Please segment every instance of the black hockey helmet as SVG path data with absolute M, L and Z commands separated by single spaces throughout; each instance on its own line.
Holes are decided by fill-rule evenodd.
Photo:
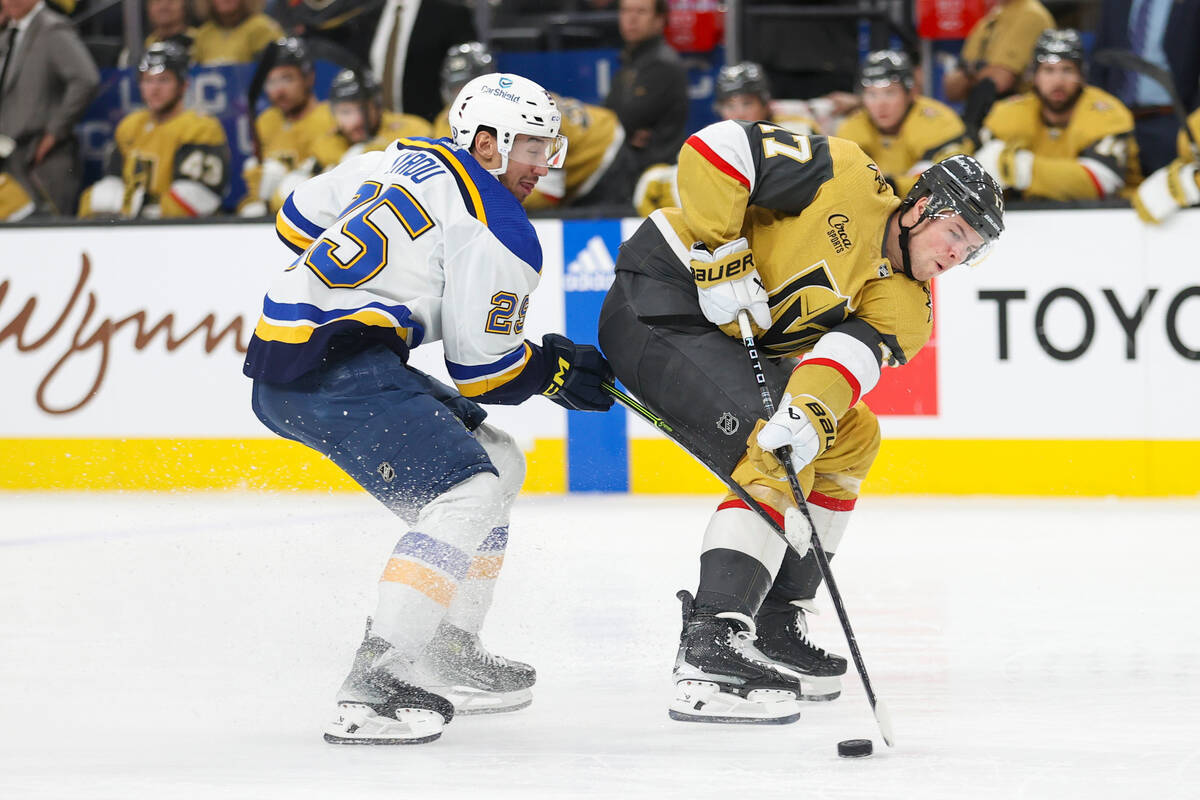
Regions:
M 165 72 L 170 72 L 176 75 L 180 81 L 186 80 L 190 63 L 190 58 L 187 49 L 176 41 L 166 40 L 150 45 L 143 54 L 138 64 L 138 73 L 143 74 L 156 75 Z
M 302 39 L 293 36 L 278 39 L 271 44 L 270 63 L 271 68 L 282 66 L 296 66 L 306 75 L 313 71 L 313 62 L 306 45 Z
M 1075 63 L 1082 71 L 1084 59 L 1084 49 L 1082 40 L 1078 32 L 1073 29 L 1047 29 L 1040 34 L 1035 44 L 1033 56 L 1033 68 L 1042 63 L 1056 63 L 1062 61 L 1070 61 Z
M 877 50 L 867 54 L 859 68 L 859 85 L 863 87 L 878 87 L 898 83 L 911 90 L 915 84 L 914 71 L 912 61 L 908 54 L 899 50 Z
M 448 104 L 453 101 L 463 86 L 473 79 L 496 71 L 494 59 L 485 44 L 475 41 L 471 41 L 452 46 L 447 52 L 441 68 L 441 94 L 444 102 Z
M 770 91 L 769 84 L 765 71 L 761 65 L 755 62 L 744 61 L 739 63 L 722 67 L 717 75 L 715 101 L 720 103 L 737 94 L 750 94 L 758 97 L 762 103 L 770 102 Z
M 379 84 L 369 72 L 344 69 L 337 74 L 331 84 L 329 94 L 329 102 L 356 101 L 363 103 L 371 102 L 376 103 L 380 102 L 382 92 Z
M 901 226 L 901 243 L 905 261 L 904 270 L 909 271 L 907 242 L 909 232 L 923 221 L 950 213 L 959 215 L 982 239 L 983 244 L 964 259 L 964 263 L 977 263 L 985 256 L 1004 231 L 1003 215 L 1004 209 L 1003 193 L 999 184 L 973 157 L 961 154 L 952 156 L 932 165 L 922 173 L 903 201 L 900 210 L 902 214 L 924 197 L 930 198 L 920 217 L 912 226 Z

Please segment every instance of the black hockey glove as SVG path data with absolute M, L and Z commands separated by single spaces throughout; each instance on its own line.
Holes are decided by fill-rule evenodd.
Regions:
M 576 344 L 562 335 L 551 333 L 543 337 L 542 346 L 550 373 L 546 384 L 541 393 L 559 405 L 570 410 L 593 411 L 606 411 L 613 405 L 613 397 L 603 390 L 602 384 L 613 380 L 613 373 L 606 360 L 595 346 Z

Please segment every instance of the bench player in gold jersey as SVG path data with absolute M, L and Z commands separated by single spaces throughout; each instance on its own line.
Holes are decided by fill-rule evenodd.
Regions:
M 1152 224 L 1160 224 L 1181 209 L 1200 205 L 1200 154 L 1182 128 L 1178 135 L 1178 158 L 1151 174 L 1138 188 L 1131 201 L 1143 221 Z M 1187 123 L 1196 139 L 1200 141 L 1200 109 L 1196 109 L 1187 119 Z
M 912 62 L 905 52 L 893 50 L 869 52 L 860 68 L 859 78 L 863 107 L 846 118 L 837 130 L 836 135 L 855 142 L 872 158 L 899 195 L 904 196 L 912 188 L 921 172 L 933 163 L 959 153 L 970 153 L 972 148 L 964 124 L 951 108 L 934 99 L 920 95 L 916 88 Z
M 271 105 L 256 118 L 255 127 L 262 161 L 252 156 L 244 162 L 243 173 L 248 193 L 238 208 L 239 216 L 256 217 L 279 211 L 284 198 L 277 191 L 282 180 L 311 155 L 314 142 L 322 136 L 332 133 L 336 127 L 328 102 L 319 102 L 313 92 L 315 75 L 312 60 L 303 41 L 293 36 L 275 41 L 265 52 L 259 69 L 266 71 L 263 86 Z
M 716 472 L 732 478 L 778 523 L 794 500 L 773 451 L 788 444 L 824 549 L 835 552 L 880 442 L 878 422 L 862 398 L 875 386 L 883 366 L 903 366 L 928 341 L 932 323 L 930 279 L 956 266 L 979 260 L 1003 231 L 1001 189 L 971 156 L 958 155 L 927 168 L 902 203 L 858 145 L 843 139 L 799 135 L 766 123 L 727 121 L 708 126 L 688 139 L 680 153 L 678 179 L 682 207 L 656 210 L 621 248 L 613 284 L 601 310 L 598 339 L 617 377 L 653 411 L 671 425 L 681 443 Z M 677 687 L 671 717 L 687 721 L 784 723 L 799 717 L 798 699 L 836 698 L 847 663 L 808 640 L 805 618 L 821 576 L 811 553 L 802 558 L 786 548 L 759 513 L 731 494 L 716 508 L 704 536 L 697 596 L 682 591 L 685 623 L 674 675 Z M 753 319 L 768 386 L 778 401 L 779 412 L 764 422 L 759 391 L 735 322 L 742 309 Z M 800 358 L 794 369 L 782 359 Z
M 777 115 L 771 107 L 771 93 L 768 79 L 762 66 L 755 62 L 746 61 L 722 67 L 717 76 L 714 109 L 722 120 L 768 121 L 799 134 L 808 135 L 821 133 L 817 121 L 810 116 L 790 114 Z M 654 164 L 643 171 L 635 187 L 633 203 L 639 215 L 647 216 L 657 208 L 677 207 L 679 203 L 676 182 L 676 164 Z
M 335 166 L 347 157 L 361 153 L 382 150 L 397 138 L 426 137 L 431 135 L 430 122 L 419 116 L 383 110 L 380 86 L 370 74 L 347 69 L 336 75 L 330 87 L 329 102 L 337 129 L 316 139 L 312 146 L 312 157 L 299 169 L 303 177 L 323 172 Z M 278 191 L 284 196 L 296 186 L 288 180 Z
M 105 177 L 84 192 L 80 205 L 80 216 L 119 216 L 129 218 L 177 218 L 210 216 L 218 211 L 228 182 L 230 154 L 224 130 L 215 118 L 183 108 L 188 66 L 188 54 L 178 43 L 166 41 L 148 47 L 138 66 L 140 91 L 147 108 L 130 113 L 119 123 L 114 136 L 114 147 L 107 164 Z
M 197 64 L 205 66 L 251 62 L 269 44 L 284 36 L 284 32 L 275 20 L 262 12 L 264 0 L 196 0 L 197 17 L 206 21 L 195 30 L 192 56 Z
M 1091 199 L 1130 194 L 1141 179 L 1132 114 L 1117 98 L 1083 81 L 1083 45 L 1077 32 L 1069 30 L 1046 30 L 1037 40 L 1032 67 L 1032 91 L 995 104 L 984 121 L 977 158 L 1005 189 L 1021 197 L 1057 200 Z

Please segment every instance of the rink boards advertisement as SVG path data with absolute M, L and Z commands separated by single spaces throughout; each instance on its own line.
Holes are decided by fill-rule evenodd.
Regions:
M 1200 456 L 1200 278 L 1196 250 L 1200 211 L 1185 212 L 1160 229 L 1145 228 L 1130 210 L 1011 212 L 1003 242 L 982 266 L 955 270 L 935 282 L 933 340 L 906 368 L 885 370 L 879 387 L 864 398 L 880 416 L 885 443 L 864 492 L 1065 495 L 1196 495 L 1200 490 L 1195 464 Z M 160 225 L 6 229 L 0 233 L 0 352 L 5 378 L 0 419 L 0 489 L 353 489 L 334 466 L 298 445 L 273 438 L 250 411 L 250 381 L 240 374 L 243 355 L 271 278 L 293 258 L 264 224 Z M 490 419 L 520 439 L 528 455 L 527 491 L 720 492 L 717 481 L 644 422 L 620 409 L 605 415 L 569 413 L 539 397 L 519 407 L 492 407 Z M 530 340 L 552 330 L 594 343 L 596 320 L 621 241 L 639 224 L 639 220 L 538 220 L 546 265 L 526 321 Z M 446 379 L 438 344 L 416 349 L 413 365 Z

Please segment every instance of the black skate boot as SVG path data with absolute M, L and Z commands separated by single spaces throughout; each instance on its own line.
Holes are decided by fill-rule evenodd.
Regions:
M 327 742 L 337 744 L 419 744 L 437 740 L 454 715 L 454 707 L 447 699 L 403 680 L 397 673 L 405 671 L 396 658 L 394 648 L 382 638 L 370 635 L 368 621 L 368 634 L 358 649 L 353 666 L 339 693 L 336 718 L 327 726 L 324 737 Z
M 676 683 L 676 695 L 670 706 L 669 716 L 675 720 L 701 722 L 767 724 L 784 724 L 796 721 L 800 715 L 798 700 L 801 693 L 800 682 L 794 677 L 748 657 L 745 648 L 754 638 L 754 626 L 749 617 L 735 612 L 695 612 L 693 596 L 685 590 L 676 595 L 683 603 L 684 624 L 673 676 Z
M 536 682 L 536 671 L 531 665 L 492 654 L 482 644 L 478 636 L 443 622 L 432 641 L 414 666 L 413 679 L 422 686 L 444 696 L 453 703 L 457 714 L 466 715 L 509 712 L 527 707 L 532 701 L 531 686 Z
M 803 700 L 812 701 L 828 701 L 840 696 L 841 678 L 847 671 L 847 661 L 844 657 L 830 653 L 812 643 L 809 637 L 805 613 L 814 611 L 811 601 L 797 600 L 787 604 L 767 598 L 755 619 L 758 635 L 753 647 L 752 658 L 762 657 L 763 662 L 782 672 L 799 678 L 804 688 Z

